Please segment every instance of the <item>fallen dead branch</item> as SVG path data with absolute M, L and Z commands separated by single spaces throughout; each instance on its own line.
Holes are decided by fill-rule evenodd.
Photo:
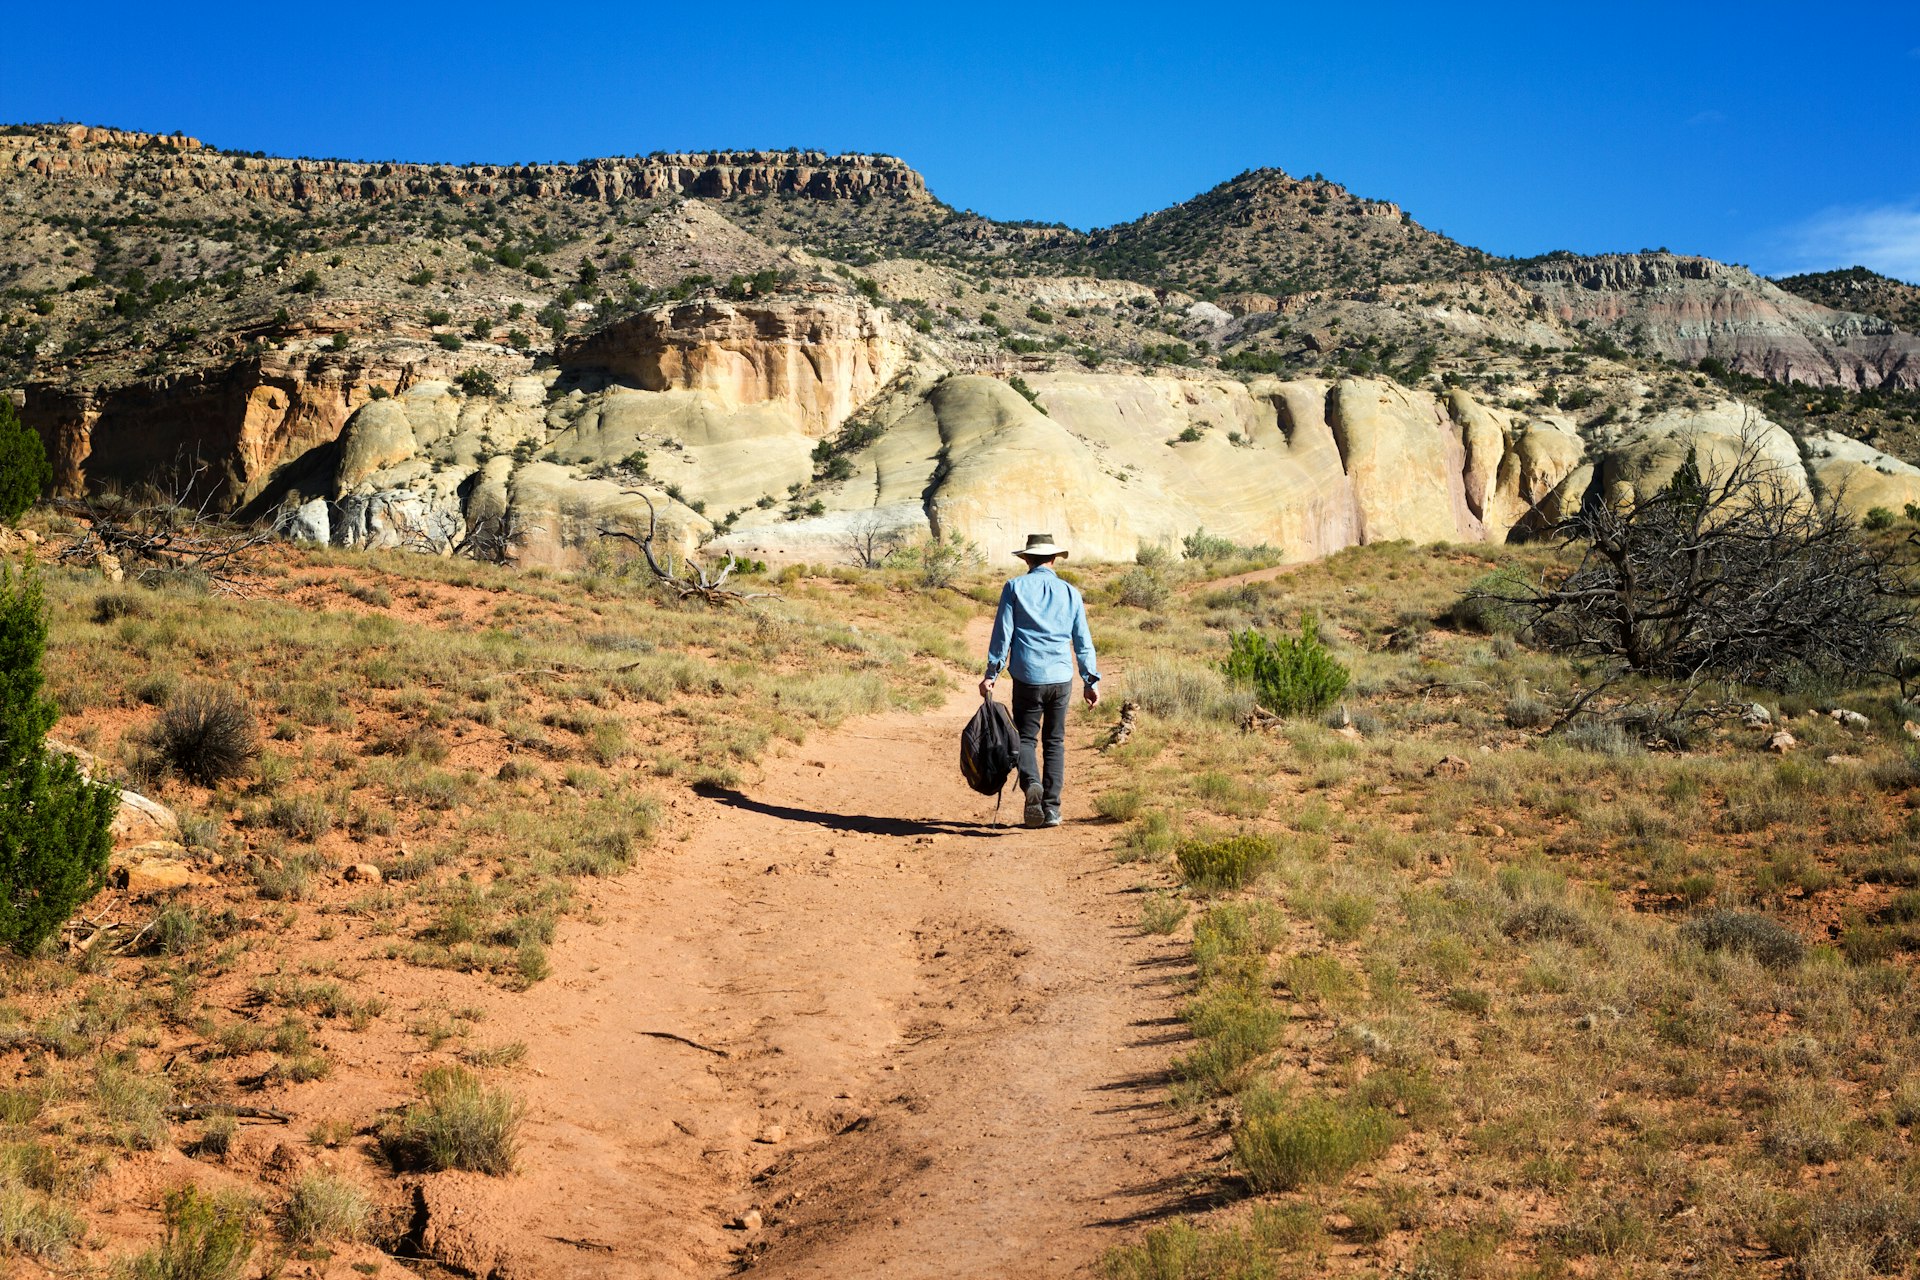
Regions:
M 277 538 L 270 527 L 242 528 L 222 520 L 214 507 L 219 486 L 205 482 L 211 464 L 199 461 L 189 466 L 183 458 L 172 470 L 170 485 L 142 501 L 113 493 L 58 501 L 55 508 L 84 520 L 87 529 L 58 553 L 61 562 L 95 564 L 109 557 L 139 582 L 170 574 L 190 574 L 222 593 L 245 594 L 251 583 L 248 562 L 251 553 Z
M 653 550 L 658 527 L 657 511 L 650 496 L 639 489 L 621 489 L 622 494 L 642 498 L 649 510 L 649 528 L 644 538 L 618 526 L 599 526 L 601 536 L 630 542 L 640 547 L 650 570 L 658 582 L 684 599 L 700 599 L 710 605 L 722 605 L 751 599 L 772 598 L 772 593 L 749 593 L 730 588 L 725 585 L 737 565 L 736 557 L 729 555 L 716 573 L 710 574 L 706 566 L 689 557 L 682 562 L 698 576 L 692 580 L 662 565 Z
M 193 1121 L 221 1117 L 259 1120 L 283 1124 L 291 1123 L 292 1117 L 287 1113 L 272 1109 L 221 1103 L 180 1104 L 164 1107 L 161 1112 L 168 1120 Z
M 637 1033 L 643 1036 L 673 1041 L 722 1058 L 731 1058 L 728 1051 L 704 1044 L 681 1035 L 663 1031 L 644 1030 Z

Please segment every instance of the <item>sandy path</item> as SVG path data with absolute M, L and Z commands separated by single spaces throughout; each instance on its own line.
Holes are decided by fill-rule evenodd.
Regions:
M 528 1122 L 521 1175 L 507 1183 L 453 1180 L 429 1202 L 436 1223 L 515 1276 L 721 1276 L 743 1265 L 769 1277 L 1081 1275 L 1144 1219 L 1176 1210 L 1209 1145 L 1165 1108 L 1165 1065 L 1178 1048 L 1179 949 L 1138 933 L 1138 874 L 1111 861 L 1112 828 L 1090 818 L 1089 798 L 1113 766 L 1089 748 L 1087 719 L 1071 725 L 1066 825 L 1028 833 L 1011 798 L 1001 813 L 963 787 L 953 755 L 975 694 L 960 689 L 937 712 L 860 720 L 767 763 L 765 781 L 742 792 L 687 798 L 689 837 L 656 850 L 637 872 L 604 888 L 592 923 L 564 933 L 551 979 L 526 996 L 502 998 L 488 1024 L 490 1036 L 529 1043 Z M 765 1219 L 757 1232 L 727 1226 L 753 1208 Z

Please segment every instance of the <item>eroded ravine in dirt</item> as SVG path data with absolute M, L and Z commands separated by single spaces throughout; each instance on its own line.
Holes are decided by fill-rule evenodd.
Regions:
M 594 921 L 562 938 L 552 978 L 527 996 L 501 999 L 491 1021 L 495 1034 L 529 1043 L 528 1120 L 521 1175 L 505 1183 L 466 1178 L 440 1187 L 428 1207 L 446 1253 L 517 1275 L 694 1277 L 724 1274 L 746 1263 L 765 1276 L 1049 1276 L 1081 1273 L 1145 1219 L 1176 1209 L 1209 1144 L 1164 1107 L 1181 971 L 1177 948 L 1138 933 L 1137 874 L 1112 863 L 1111 829 L 1090 820 L 1088 798 L 1110 765 L 1085 745 L 1084 717 L 1072 730 L 1066 826 L 1029 833 L 959 782 L 954 745 L 974 695 L 959 689 L 937 711 L 860 720 L 767 763 L 765 780 L 740 792 L 682 799 L 684 839 L 668 842 L 599 896 Z M 762 1215 L 758 1231 L 728 1226 L 752 1210 Z

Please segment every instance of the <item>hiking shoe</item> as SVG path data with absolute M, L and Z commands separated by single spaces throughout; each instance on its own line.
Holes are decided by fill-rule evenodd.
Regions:
M 1025 790 L 1025 803 L 1024 818 L 1025 826 L 1029 828 L 1038 828 L 1045 825 L 1045 814 L 1043 802 L 1043 792 L 1040 784 L 1036 783 Z
M 1047 812 L 1044 819 L 1044 826 L 1050 828 L 1062 825 L 1062 816 L 1060 812 L 1056 810 Z

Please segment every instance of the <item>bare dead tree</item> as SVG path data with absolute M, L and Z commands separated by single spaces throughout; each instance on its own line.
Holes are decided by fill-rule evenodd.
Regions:
M 1678 681 L 1688 692 L 1713 679 L 1776 688 L 1802 678 L 1894 673 L 1916 634 L 1911 583 L 1890 549 L 1866 545 L 1837 501 L 1812 500 L 1764 451 L 1758 431 L 1749 428 L 1730 461 L 1701 465 L 1693 448 L 1666 487 L 1624 505 L 1592 500 L 1556 529 L 1563 542 L 1581 548 L 1579 564 L 1563 576 L 1527 590 L 1487 595 L 1522 612 L 1530 639 L 1552 649 L 1599 660 L 1614 674 L 1588 690 L 1569 714 L 1576 714 L 1618 675 L 1634 674 Z
M 86 530 L 60 551 L 61 561 L 91 563 L 103 553 L 113 556 L 136 581 L 148 582 L 169 574 L 193 574 L 223 593 L 244 594 L 251 584 L 248 561 L 253 552 L 277 539 L 270 524 L 246 528 L 225 520 L 215 507 L 219 486 L 206 483 L 212 464 L 182 456 L 162 482 L 136 497 L 111 492 L 58 501 L 57 508 L 84 521 Z
M 504 564 L 510 561 L 527 536 L 539 530 L 539 526 L 523 524 L 509 511 L 475 520 L 453 544 L 452 553 L 488 563 Z
M 663 566 L 655 553 L 654 544 L 658 529 L 657 511 L 650 495 L 636 489 L 624 488 L 622 494 L 642 498 L 649 510 L 649 526 L 644 538 L 618 526 L 602 525 L 597 529 L 601 536 L 629 542 L 640 547 L 650 571 L 661 586 L 684 599 L 699 599 L 710 605 L 723 605 L 746 600 L 772 598 L 772 593 L 746 593 L 725 585 L 739 562 L 730 553 L 715 572 L 691 557 L 684 558 L 682 564 L 696 575 L 691 579 L 673 568 L 670 557 L 668 566 Z
M 849 554 L 854 565 L 863 569 L 877 569 L 883 567 L 905 544 L 904 532 L 897 527 L 889 527 L 877 515 L 869 514 L 857 519 L 843 539 L 842 546 Z

